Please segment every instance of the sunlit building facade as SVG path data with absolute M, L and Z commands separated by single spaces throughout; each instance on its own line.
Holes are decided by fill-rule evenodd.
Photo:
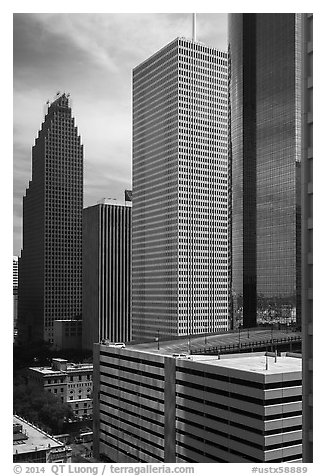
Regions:
M 133 70 L 133 192 L 132 255 L 132 316 L 133 338 L 138 339 L 194 334 L 228 329 L 229 299 L 228 216 L 228 96 L 228 66 L 227 53 L 184 38 L 177 38 Z
M 59 399 L 62 403 L 66 403 L 71 407 L 74 412 L 75 416 L 88 419 L 92 414 L 92 391 L 93 387 L 92 382 L 93 364 L 89 363 L 71 363 L 64 359 L 58 358 L 53 358 L 50 367 L 30 367 L 27 372 L 27 379 L 30 384 L 40 386 L 43 390 L 51 393 Z
M 245 463 L 261 462 L 268 463 L 302 463 L 302 364 L 300 356 L 283 355 L 276 358 L 273 354 L 267 356 L 263 353 L 236 354 L 223 356 L 174 354 L 168 349 L 172 342 L 166 341 L 158 351 L 154 343 L 151 349 L 148 343 L 122 348 L 98 344 L 94 346 L 94 391 L 93 412 L 94 456 L 102 461 L 121 463 Z

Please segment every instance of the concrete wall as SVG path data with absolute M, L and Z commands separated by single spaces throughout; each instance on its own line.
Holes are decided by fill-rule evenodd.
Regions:
M 94 404 L 94 434 L 99 433 L 98 458 L 108 457 L 115 462 L 273 462 L 300 461 L 302 453 L 301 439 L 302 403 L 301 371 L 282 369 L 285 360 L 280 361 L 277 371 L 264 369 L 264 356 L 260 356 L 263 368 L 254 371 L 244 368 L 234 368 L 236 359 L 232 359 L 232 365 L 225 363 L 231 359 L 202 362 L 130 349 L 120 349 L 98 344 L 94 360 L 94 383 L 99 387 L 94 392 L 99 398 L 96 409 Z M 239 360 L 249 362 L 251 357 L 239 358 Z M 296 358 L 284 357 L 291 363 Z

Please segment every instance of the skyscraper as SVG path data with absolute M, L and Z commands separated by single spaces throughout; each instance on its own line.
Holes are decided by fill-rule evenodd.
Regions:
M 15 290 L 17 295 L 18 283 L 18 274 L 19 264 L 19 260 L 18 256 L 13 256 L 13 288 L 14 293 L 15 295 Z
M 63 319 L 75 319 L 81 317 L 82 239 L 83 177 L 83 148 L 71 110 L 67 94 L 59 95 L 49 106 L 46 116 L 32 150 L 32 178 L 23 201 L 23 247 L 20 263 L 19 283 L 18 336 L 20 342 L 43 340 L 53 342 L 53 321 Z
M 235 325 L 243 323 L 245 327 L 255 326 L 258 320 L 266 322 L 287 322 L 296 321 L 300 326 L 300 280 L 301 272 L 300 265 L 300 194 L 301 118 L 300 113 L 301 89 L 300 78 L 301 64 L 300 25 L 295 14 L 229 14 L 229 29 L 231 157 L 232 165 L 232 274 L 233 316 Z
M 17 332 L 17 327 L 18 307 L 18 282 L 19 264 L 19 260 L 18 256 L 13 256 L 13 319 L 14 335 L 14 339 L 15 339 Z
M 302 327 L 303 375 L 303 463 L 313 462 L 313 13 L 301 14 L 303 38 L 302 45 L 303 78 L 302 110 L 303 114 L 302 129 L 302 252 Z
M 133 74 L 133 211 L 132 234 L 132 309 L 133 337 L 137 339 L 165 337 L 218 331 L 228 329 L 229 286 L 228 235 L 228 131 L 228 64 L 227 53 L 184 38 L 177 38 L 134 69 Z
M 131 340 L 131 200 L 124 205 L 109 199 L 104 199 L 102 202 L 83 210 L 83 306 L 82 310 L 83 318 L 83 348 L 91 350 L 95 342 L 100 342 L 103 338 L 115 342 L 125 342 Z

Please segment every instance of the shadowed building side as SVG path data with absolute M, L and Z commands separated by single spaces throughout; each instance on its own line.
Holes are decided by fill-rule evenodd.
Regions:
M 104 199 L 102 203 L 84 209 L 83 214 L 83 336 L 83 349 L 93 350 L 93 344 L 105 339 L 115 342 L 128 342 L 131 338 L 131 324 L 130 320 L 131 302 L 131 201 L 126 201 L 125 206 L 112 200 Z
M 303 367 L 303 463 L 313 463 L 313 13 L 302 14 L 303 36 L 302 48 L 303 68 L 304 72 L 302 84 L 303 92 L 302 114 L 303 118 L 302 124 L 303 138 L 301 175 L 302 185 L 302 309 Z
M 301 71 L 301 54 L 300 45 L 301 31 L 298 16 L 294 14 L 229 14 L 230 84 L 231 118 L 230 122 L 232 173 L 232 274 L 233 318 L 235 326 L 254 327 L 256 323 L 273 321 L 286 323 L 295 322 L 300 326 L 300 188 L 299 174 L 301 153 L 300 79 Z
M 55 320 L 81 318 L 81 291 L 82 267 L 81 258 L 83 191 L 83 147 L 74 121 L 69 103 L 68 95 L 62 94 L 49 105 L 47 113 L 32 150 L 32 178 L 23 201 L 23 248 L 20 259 L 18 317 L 18 341 L 24 343 L 44 340 L 53 344 L 53 324 Z

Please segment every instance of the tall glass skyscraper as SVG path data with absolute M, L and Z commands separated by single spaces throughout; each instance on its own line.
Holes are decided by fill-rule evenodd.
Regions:
M 300 325 L 300 239 L 300 180 L 301 126 L 300 122 L 301 70 L 300 24 L 295 14 L 229 14 L 230 103 L 232 190 L 232 284 L 234 325 L 243 324 L 245 328 L 255 326 L 257 322 L 296 322 Z
M 32 149 L 32 178 L 23 201 L 23 247 L 19 267 L 18 341 L 27 342 L 43 340 L 53 343 L 53 322 L 57 320 L 81 318 L 82 252 L 83 169 L 83 147 L 72 115 L 68 96 L 62 93 L 49 105 L 47 114 Z
M 228 329 L 229 301 L 228 211 L 228 66 L 227 53 L 184 38 L 177 38 L 133 70 L 133 209 L 132 232 L 132 327 L 133 337 L 137 339 L 167 337 L 218 331 Z
M 303 77 L 302 84 L 303 88 L 302 101 L 303 117 L 302 126 L 302 138 L 303 142 L 302 151 L 302 263 L 302 322 L 303 390 L 303 463 L 313 462 L 313 343 L 313 220 L 313 13 L 301 14 L 303 39 L 302 43 Z

